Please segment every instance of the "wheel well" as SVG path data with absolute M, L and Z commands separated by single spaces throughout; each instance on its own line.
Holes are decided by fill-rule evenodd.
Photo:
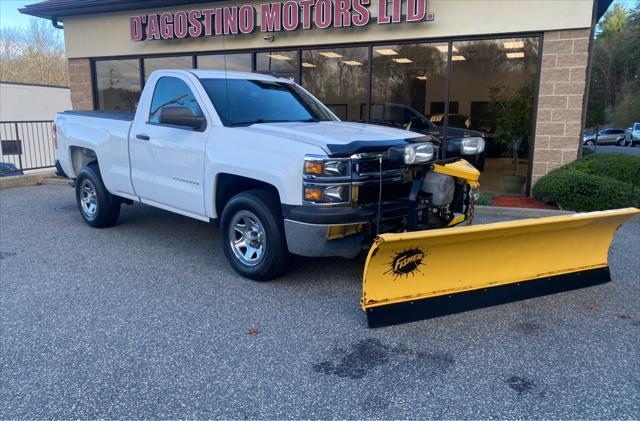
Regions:
M 256 189 L 271 191 L 279 201 L 280 199 L 278 191 L 276 187 L 268 183 L 261 181 L 236 175 L 223 173 L 218 175 L 215 190 L 215 203 L 216 213 L 219 218 L 226 204 L 232 197 L 241 192 Z
M 95 151 L 87 148 L 81 147 L 72 146 L 70 149 L 70 155 L 74 174 L 77 175 L 83 167 L 87 166 L 93 163 L 97 164 L 98 162 L 97 157 Z

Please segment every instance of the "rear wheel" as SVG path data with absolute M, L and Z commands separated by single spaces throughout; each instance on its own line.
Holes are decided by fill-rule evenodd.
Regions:
M 241 275 L 257 281 L 266 281 L 282 275 L 286 270 L 289 256 L 279 202 L 273 193 L 265 190 L 253 190 L 241 193 L 230 199 L 223 211 L 220 222 L 220 232 L 225 254 L 232 267 Z
M 625 138 L 621 139 L 617 142 L 618 144 L 618 146 L 625 146 L 626 144 L 625 140 L 623 139 Z
M 90 165 L 90 166 L 82 168 L 76 180 L 76 201 L 81 214 L 86 223 L 95 228 L 103 228 L 115 225 L 118 219 L 120 211 L 120 201 L 115 197 L 109 193 L 103 183 L 98 166 Z

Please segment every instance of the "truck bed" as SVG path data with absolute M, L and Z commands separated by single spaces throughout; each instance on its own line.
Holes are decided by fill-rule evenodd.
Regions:
M 90 111 L 76 110 L 64 111 L 63 114 L 67 114 L 83 116 L 97 118 L 112 119 L 132 122 L 135 115 L 135 109 L 130 110 L 116 110 L 106 111 L 102 110 Z

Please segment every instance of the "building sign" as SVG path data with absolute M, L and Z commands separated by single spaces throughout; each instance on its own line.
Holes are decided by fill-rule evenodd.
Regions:
M 252 5 L 244 5 L 130 16 L 130 35 L 132 41 L 178 39 L 193 37 L 225 35 L 248 34 L 254 32 L 258 24 L 261 32 L 269 32 L 292 31 L 300 29 L 320 29 L 350 27 L 360 27 L 369 24 L 372 18 L 370 8 L 371 0 L 290 0 L 282 2 L 263 3 L 259 5 L 260 19 L 257 23 L 258 10 Z M 403 14 L 403 0 L 378 0 L 376 23 L 380 25 L 408 22 L 430 21 L 434 19 L 433 13 L 428 11 L 427 0 L 406 0 L 406 10 Z

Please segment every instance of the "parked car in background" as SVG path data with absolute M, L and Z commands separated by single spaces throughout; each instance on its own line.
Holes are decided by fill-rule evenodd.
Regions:
M 430 119 L 417 110 L 407 105 L 396 103 L 372 103 L 371 122 L 373 124 L 413 131 L 423 134 L 433 136 L 436 143 L 441 147 L 444 136 L 444 127 L 435 125 Z M 450 121 L 450 125 L 447 131 L 447 141 L 445 145 L 447 158 L 451 158 L 460 157 L 464 155 L 465 159 L 481 171 L 484 169 L 484 156 L 480 154 L 470 156 L 463 153 L 462 146 L 462 140 L 466 138 L 475 137 L 485 138 L 485 134 L 479 131 L 473 130 L 466 128 L 461 128 L 464 124 L 459 124 L 458 127 Z
M 583 142 L 585 145 L 592 146 L 597 144 L 600 145 L 614 145 L 625 146 L 625 130 L 621 129 L 611 129 L 603 129 L 596 133 L 589 134 L 585 133 L 583 137 Z
M 636 122 L 631 125 L 625 132 L 625 144 L 628 146 L 633 146 L 640 145 L 640 122 Z

